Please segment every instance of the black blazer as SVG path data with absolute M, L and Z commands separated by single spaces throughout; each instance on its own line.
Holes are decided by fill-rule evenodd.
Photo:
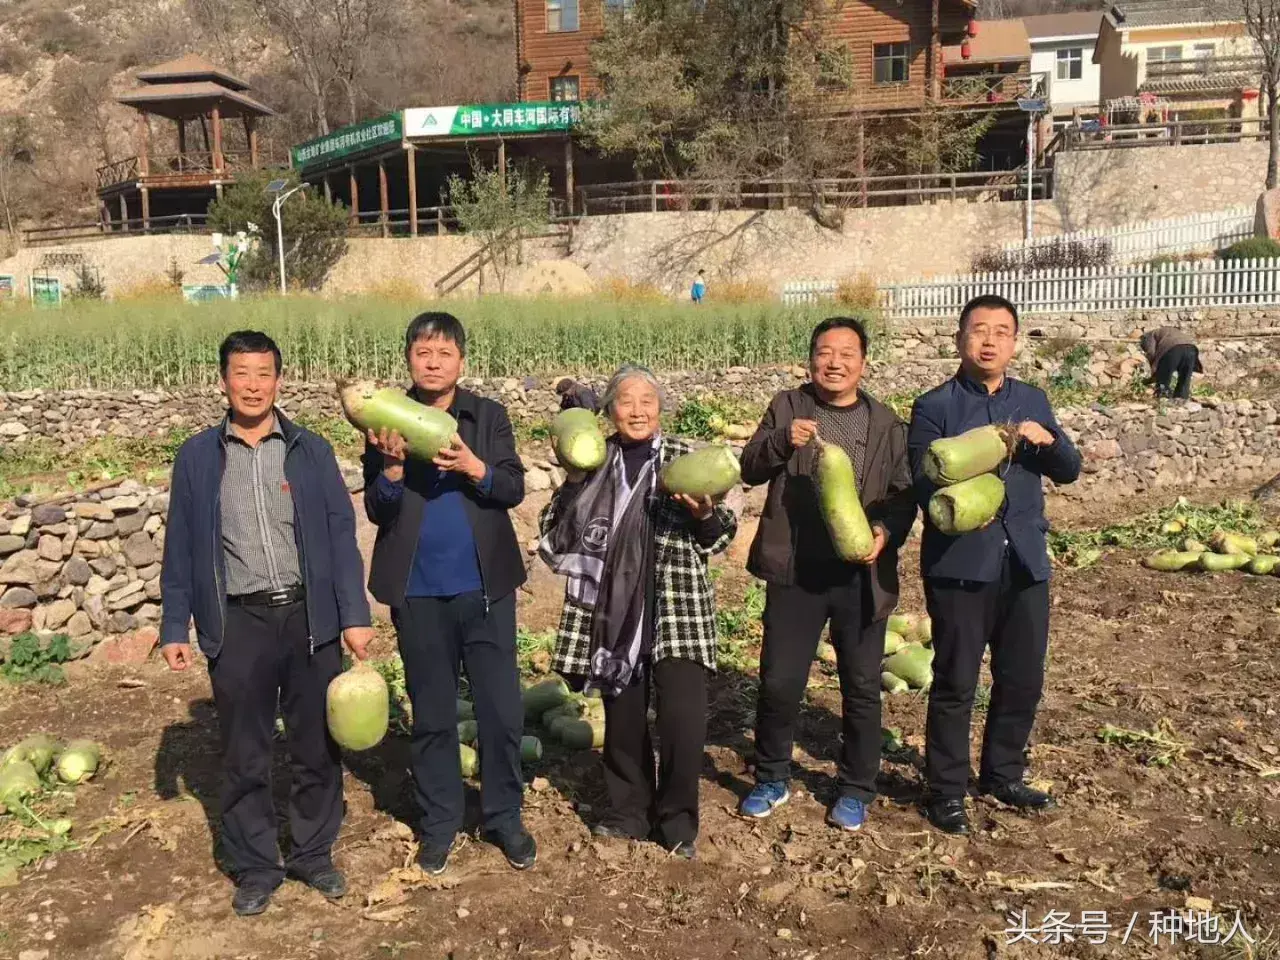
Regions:
M 517 453 L 511 423 L 503 405 L 457 388 L 453 411 L 462 440 L 493 472 L 490 494 L 482 497 L 473 485 L 464 483 L 466 510 L 476 542 L 482 580 L 488 600 L 502 599 L 515 590 L 527 579 L 524 561 L 508 511 L 521 503 L 525 493 L 523 465 Z M 373 487 L 383 467 L 382 455 L 367 442 L 362 461 L 365 484 L 364 501 L 367 516 L 378 528 L 370 569 L 369 590 L 377 600 L 393 608 L 402 606 L 417 546 L 424 507 L 428 464 L 413 457 L 405 460 L 405 492 L 397 504 L 383 505 L 377 501 Z M 412 388 L 408 395 L 417 399 Z

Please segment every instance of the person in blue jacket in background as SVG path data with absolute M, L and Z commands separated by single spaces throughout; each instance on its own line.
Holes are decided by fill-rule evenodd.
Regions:
M 926 507 L 936 488 L 923 471 L 924 456 L 931 442 L 988 424 L 1007 425 L 1016 430 L 1016 445 L 1002 471 L 1007 496 L 994 522 L 982 529 L 958 536 L 946 536 L 930 522 L 927 508 L 920 560 L 928 611 L 933 620 L 934 678 L 928 705 L 926 739 L 927 817 L 938 829 L 954 835 L 970 832 L 964 801 L 968 785 L 972 704 L 985 648 L 991 646 L 992 686 L 979 770 L 978 790 L 1023 811 L 1041 811 L 1055 806 L 1051 796 L 1024 783 L 1025 753 L 1041 696 L 1048 639 L 1050 562 L 1047 549 L 1042 477 L 1063 485 L 1077 480 L 1081 466 L 1080 454 L 1057 422 L 1045 392 L 1006 375 L 1017 346 L 1018 316 L 1015 306 L 1003 297 L 988 295 L 972 299 L 961 312 L 956 342 L 962 365 L 953 378 L 915 400 L 908 435 L 908 452 L 919 502 Z

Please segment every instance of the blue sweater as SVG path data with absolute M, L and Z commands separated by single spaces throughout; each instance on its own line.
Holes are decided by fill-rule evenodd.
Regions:
M 405 597 L 450 597 L 484 590 L 473 530 L 466 512 L 462 484 L 465 480 L 456 473 L 442 471 L 430 464 L 427 474 L 425 503 L 415 552 L 405 593 Z M 404 482 L 394 482 L 379 474 L 374 491 L 377 501 L 383 505 L 395 503 L 403 496 Z M 488 470 L 476 489 L 481 496 L 488 496 L 492 486 L 492 471 Z
M 1008 377 L 995 393 L 988 393 L 986 387 L 961 373 L 915 400 L 909 429 L 908 450 L 918 500 L 925 509 L 925 528 L 921 553 L 921 567 L 924 578 L 993 582 L 999 579 L 1006 542 L 1035 581 L 1049 580 L 1050 566 L 1046 544 L 1048 525 L 1044 512 L 1043 476 L 1060 485 L 1075 482 L 1081 469 L 1081 456 L 1056 420 L 1046 394 L 1038 388 Z M 933 526 L 927 512 L 928 501 L 937 488 L 923 472 L 924 455 L 933 439 L 952 437 L 986 424 L 1017 424 L 1030 419 L 1054 435 L 1054 444 L 1040 448 L 1021 442 L 1003 476 L 1007 495 L 998 519 L 986 528 L 956 537 L 947 536 Z

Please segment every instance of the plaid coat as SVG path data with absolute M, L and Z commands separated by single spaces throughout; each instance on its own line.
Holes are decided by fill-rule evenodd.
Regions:
M 707 558 L 728 548 L 738 529 L 734 513 L 722 505 L 715 507 L 723 527 L 721 535 L 709 548 L 698 545 L 693 535 L 687 510 L 669 497 L 658 492 L 659 503 L 654 520 L 654 609 L 647 614 L 654 617 L 653 662 L 667 658 L 690 659 L 714 671 L 716 664 L 717 638 L 715 595 L 707 570 Z M 566 594 L 552 668 L 565 675 L 585 675 L 589 673 L 592 611 L 580 605 Z M 695 448 L 685 440 L 663 436 L 659 452 L 659 467 Z M 560 494 L 558 490 L 539 518 L 542 535 L 554 527 L 559 517 Z

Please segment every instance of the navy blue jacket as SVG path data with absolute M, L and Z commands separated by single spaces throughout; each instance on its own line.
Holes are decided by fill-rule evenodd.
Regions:
M 915 400 L 908 435 L 908 449 L 917 498 L 924 509 L 925 528 L 921 552 L 922 577 L 987 582 L 999 580 L 1005 542 L 1036 581 L 1049 580 L 1050 566 L 1046 544 L 1048 525 L 1044 512 L 1043 476 L 1060 485 L 1074 482 L 1080 474 L 1081 456 L 1056 420 L 1047 397 L 1041 389 L 1008 377 L 993 395 L 984 386 L 961 373 Z M 943 534 L 931 524 L 926 506 L 937 487 L 923 472 L 924 455 L 933 439 L 956 436 L 976 427 L 991 424 L 1016 424 L 1029 420 L 1039 424 L 1055 436 L 1054 444 L 1039 449 L 1022 441 L 1003 475 L 1007 496 L 997 520 L 981 530 L 954 537 Z
M 173 468 L 161 580 L 163 612 L 160 644 L 187 643 L 189 619 L 194 618 L 200 648 L 209 659 L 216 658 L 221 650 L 226 619 L 225 566 L 223 555 L 220 494 L 226 459 L 224 424 L 204 430 L 186 441 L 178 451 Z M 337 640 L 343 629 L 372 624 L 364 587 L 363 566 L 356 540 L 354 511 L 331 445 L 321 437 L 295 425 L 277 411 L 278 421 L 286 443 L 285 472 L 295 507 L 295 535 L 306 592 L 305 605 L 312 649 Z

